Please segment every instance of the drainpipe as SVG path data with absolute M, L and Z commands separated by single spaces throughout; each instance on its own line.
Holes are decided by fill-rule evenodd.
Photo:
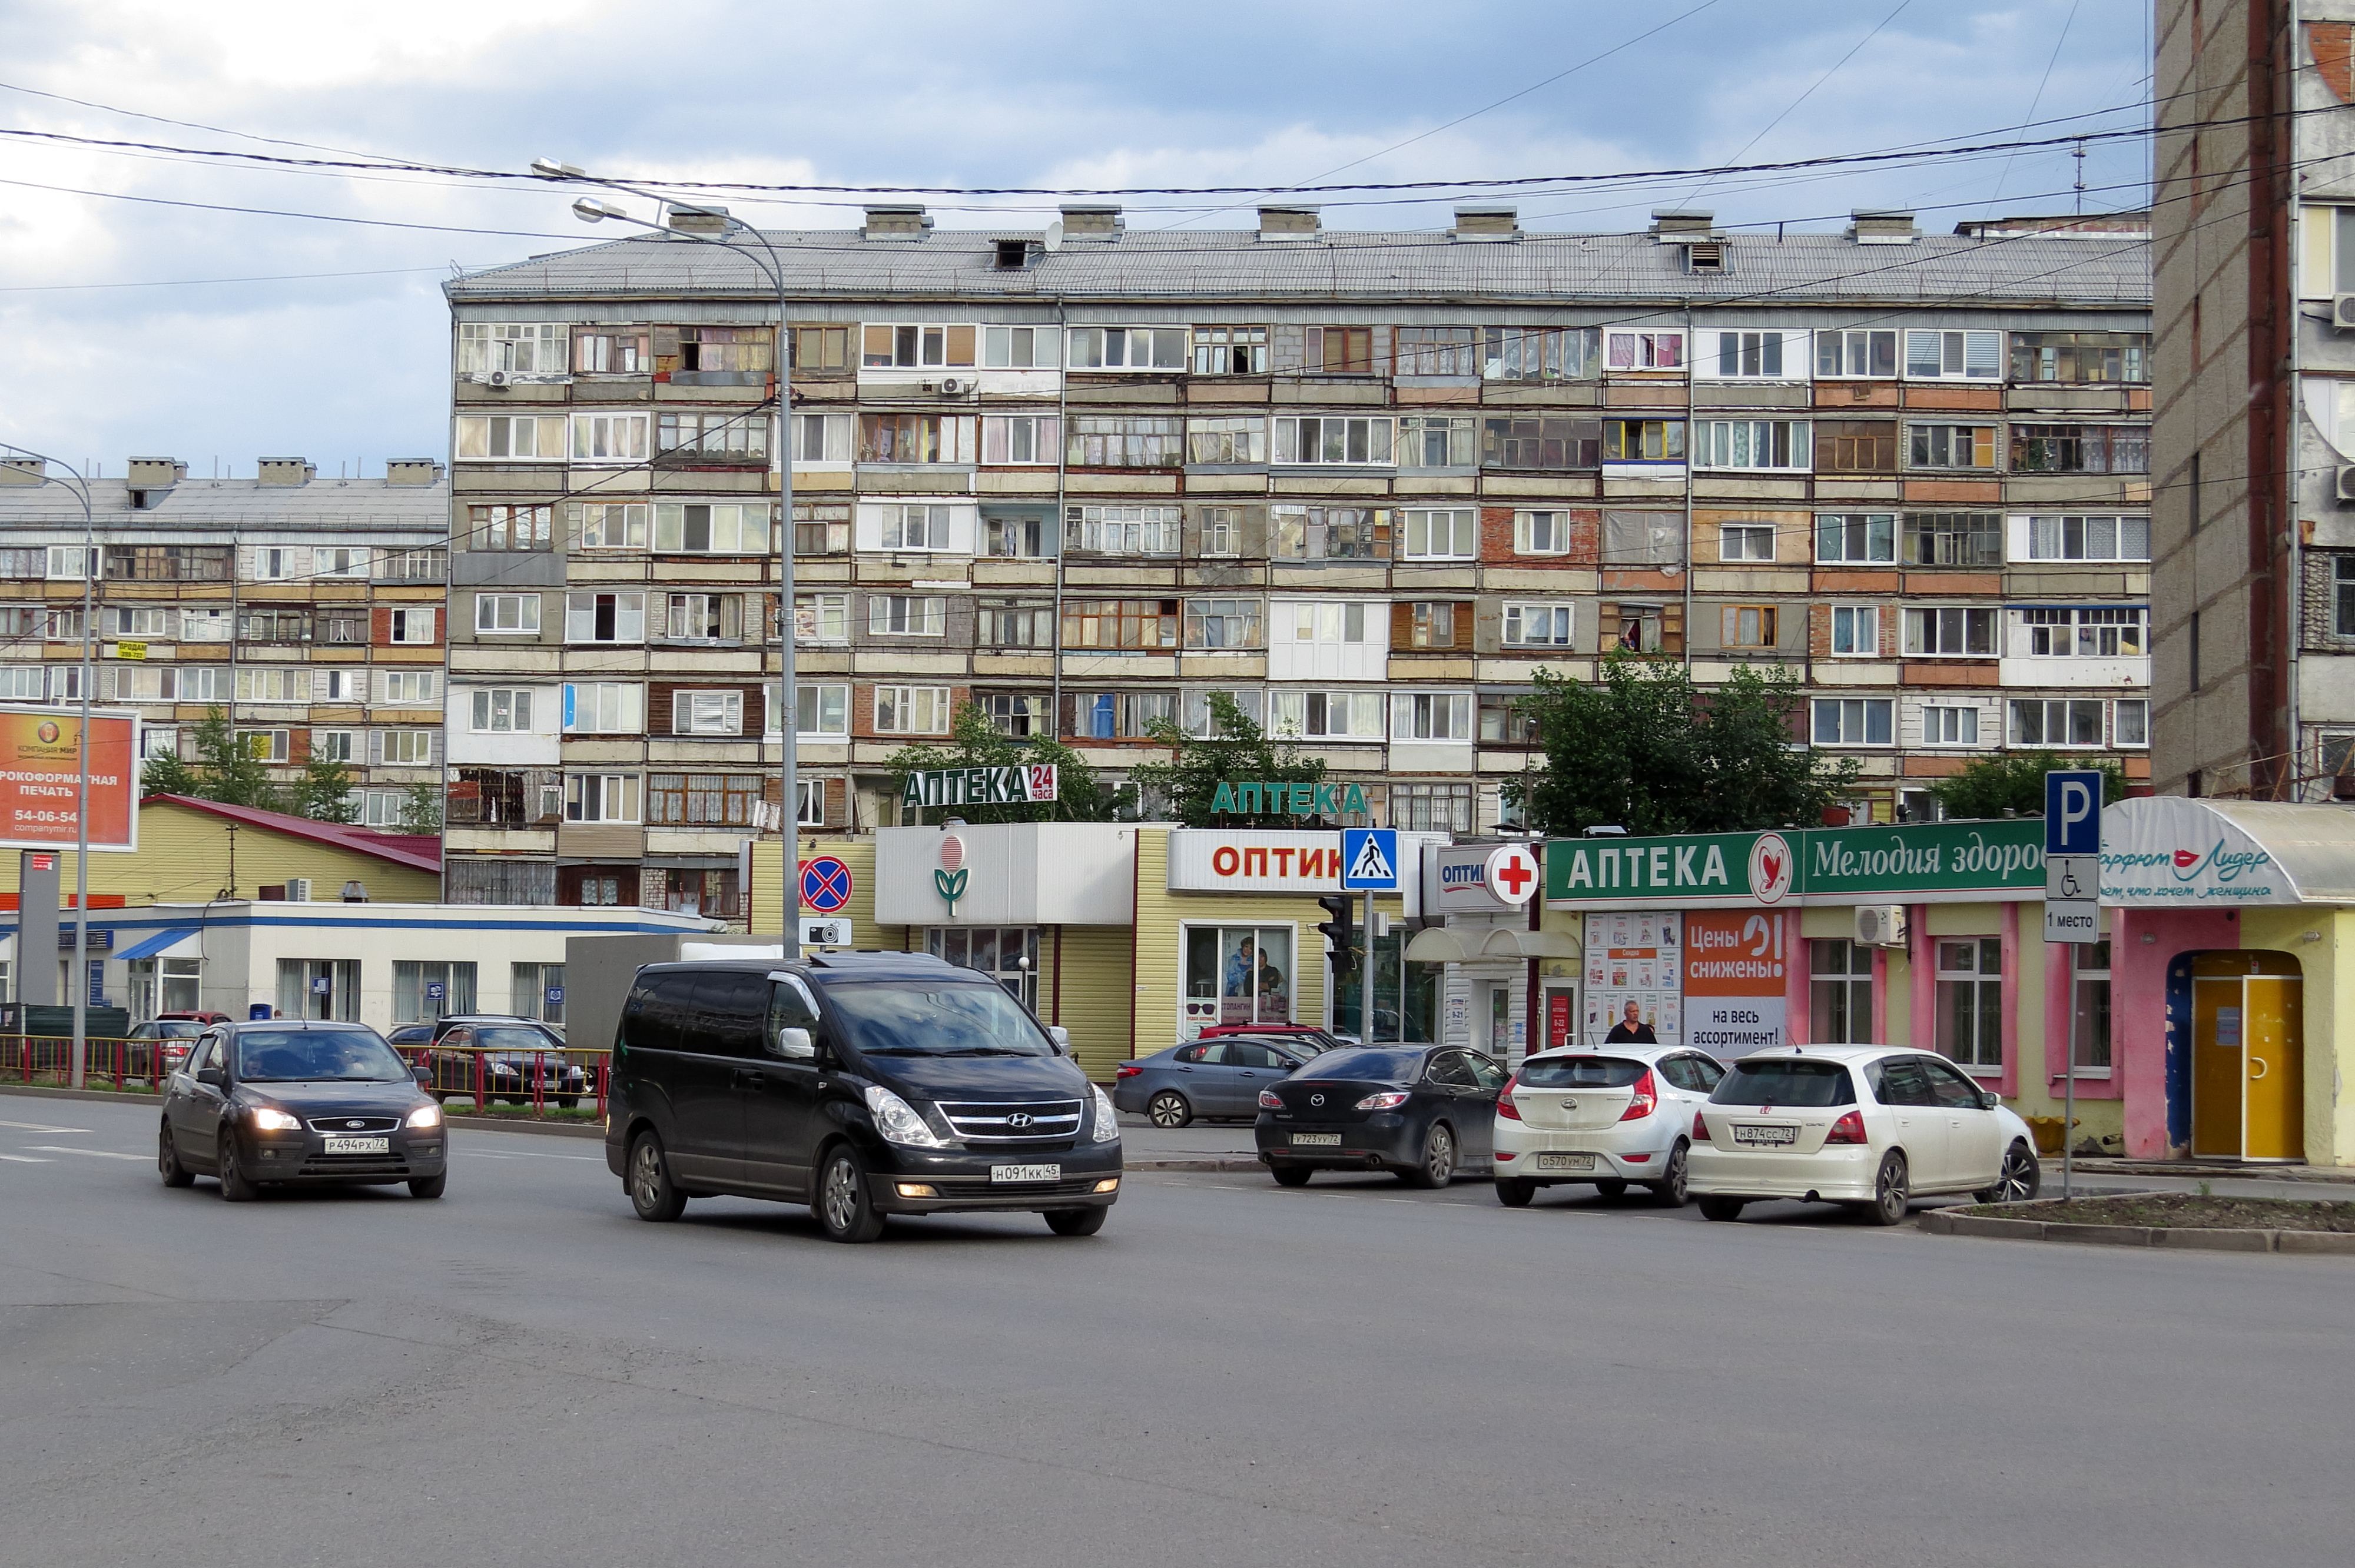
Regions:
M 1693 619 L 1692 586 L 1694 565 L 1694 486 L 1696 385 L 1696 344 L 1691 298 L 1684 301 L 1684 329 L 1688 397 L 1685 441 L 1687 474 L 1683 512 L 1683 662 L 1690 672 L 1697 632 Z
M 1051 673 L 1050 708 L 1048 722 L 1056 739 L 1060 742 L 1060 704 L 1063 694 L 1060 638 L 1065 590 L 1064 522 L 1066 507 L 1069 406 L 1068 401 L 1068 332 L 1064 302 L 1060 296 L 1056 299 L 1058 357 L 1058 397 L 1056 493 L 1055 510 L 1048 524 L 1053 548 L 1054 572 L 1053 618 L 1050 630 Z

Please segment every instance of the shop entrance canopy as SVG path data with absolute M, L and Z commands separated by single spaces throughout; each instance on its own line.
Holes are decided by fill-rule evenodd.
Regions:
M 2355 905 L 2355 810 L 2330 805 L 2147 797 L 2105 808 L 2099 902 L 2111 907 L 2203 909 L 2310 905 Z

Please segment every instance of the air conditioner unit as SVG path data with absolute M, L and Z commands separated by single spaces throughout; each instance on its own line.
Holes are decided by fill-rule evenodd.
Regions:
M 1860 945 L 1881 947 L 1902 947 L 1908 938 L 1907 907 L 1902 905 L 1871 905 L 1856 906 L 1854 913 L 1855 941 Z
M 2355 294 L 2334 294 L 2332 303 L 2332 319 L 2335 326 L 2343 329 L 2355 329 Z
M 969 388 L 967 383 L 958 378 L 952 377 L 943 379 L 937 384 L 939 395 L 952 397 L 960 396 Z
M 286 885 L 286 899 L 291 902 L 309 902 L 312 898 L 312 878 L 290 878 Z
M 488 371 L 482 376 L 482 380 L 489 386 L 502 387 L 508 386 L 512 378 L 512 372 L 503 369 Z
M 2337 499 L 2342 502 L 2355 502 L 2355 466 L 2341 466 L 2337 469 L 2335 492 Z

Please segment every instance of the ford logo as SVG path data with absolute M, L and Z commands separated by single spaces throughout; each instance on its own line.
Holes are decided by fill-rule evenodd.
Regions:
M 363 1120 L 357 1119 L 347 1120 L 347 1128 L 351 1129 L 363 1129 L 366 1124 Z
M 1321 1094 L 1314 1094 L 1309 1098 L 1309 1103 L 1313 1106 L 1322 1106 L 1325 1102 L 1325 1097 Z
M 1035 1119 L 1030 1114 L 1018 1112 L 1009 1116 L 1007 1119 L 1009 1126 L 1018 1128 L 1031 1127 Z

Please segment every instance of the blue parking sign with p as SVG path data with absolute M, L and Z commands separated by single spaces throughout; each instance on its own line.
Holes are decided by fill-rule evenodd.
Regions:
M 2049 856 L 2097 856 L 2101 852 L 2101 815 L 2105 787 L 2104 773 L 2092 769 L 2051 770 L 2045 774 L 2045 853 Z

